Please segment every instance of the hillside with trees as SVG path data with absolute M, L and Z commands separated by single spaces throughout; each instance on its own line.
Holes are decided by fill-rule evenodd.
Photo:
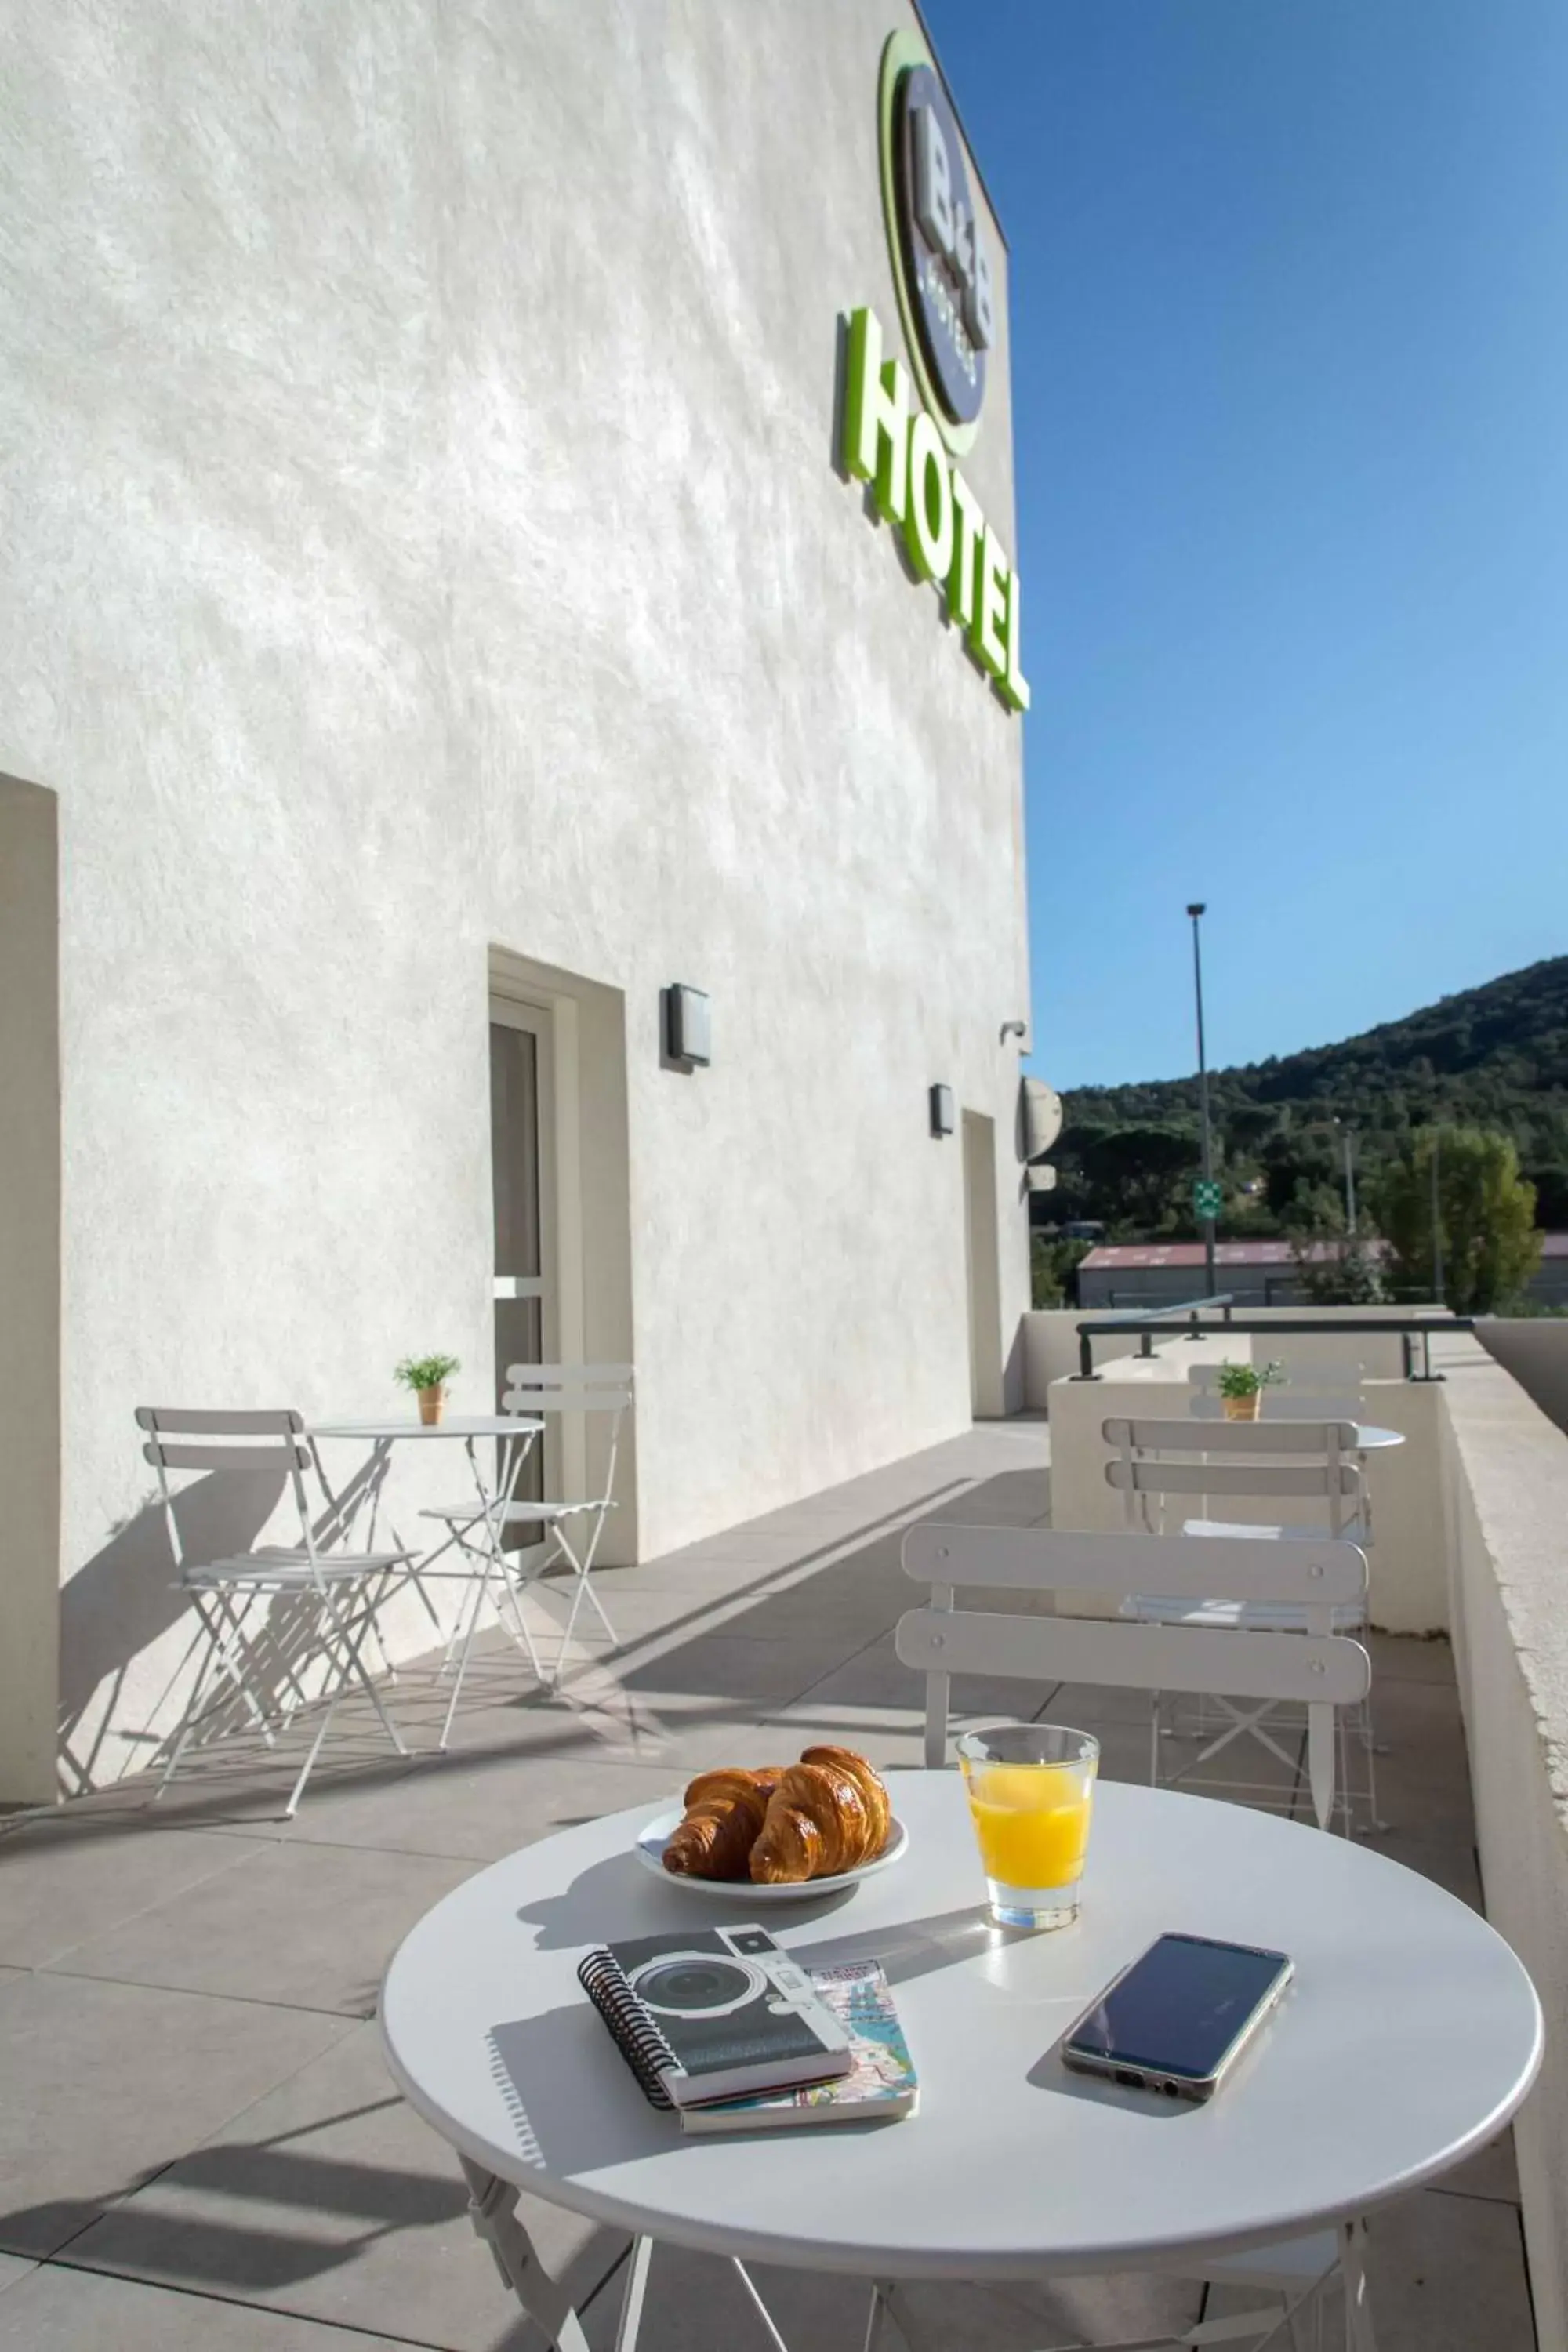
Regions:
M 1568 955 L 1497 979 L 1339 1044 L 1210 1074 L 1215 1166 L 1226 1196 L 1220 1230 L 1227 1238 L 1343 1233 L 1343 1129 L 1352 1128 L 1359 1208 L 1373 1208 L 1416 1160 L 1431 1129 L 1477 1129 L 1512 1142 L 1519 1171 L 1534 1188 L 1537 1225 L 1568 1230 Z M 1059 1186 L 1038 1202 L 1046 1222 L 1102 1221 L 1109 1240 L 1194 1235 L 1191 1182 L 1200 1162 L 1198 1084 L 1192 1078 L 1072 1091 L 1065 1097 L 1066 1123 L 1055 1152 Z

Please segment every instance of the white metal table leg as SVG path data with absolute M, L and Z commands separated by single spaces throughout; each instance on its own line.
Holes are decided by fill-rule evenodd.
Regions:
M 634 2241 L 629 2253 L 620 2315 L 613 2352 L 635 2352 L 640 2327 L 653 2245 L 651 2238 L 642 2236 Z
M 463 2157 L 458 2158 L 469 2189 L 469 2216 L 477 2233 L 488 2243 L 502 2281 L 511 2291 L 527 2316 L 536 2320 L 558 2352 L 588 2352 L 587 2343 L 572 2301 L 543 2265 L 515 2210 L 519 2191 Z M 647 2257 L 643 2256 L 643 2273 L 646 2281 Z

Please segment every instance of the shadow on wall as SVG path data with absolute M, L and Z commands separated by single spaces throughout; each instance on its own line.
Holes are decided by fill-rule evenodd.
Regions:
M 78 1795 L 99 1784 L 101 1752 L 109 1737 L 132 1748 L 135 1756 L 116 1771 L 152 1764 L 177 1727 L 184 1694 L 205 1648 L 205 1637 L 189 1595 L 177 1583 L 178 1565 L 163 1502 L 155 1495 L 73 1576 L 61 1593 L 58 1761 L 64 1792 Z M 180 1559 L 194 1564 L 211 1563 L 252 1549 L 282 1501 L 287 1483 L 282 1473 L 228 1473 L 199 1478 L 172 1498 Z M 258 1697 L 300 1699 L 310 1667 L 321 1654 L 318 1608 L 309 1593 L 265 1611 L 265 1631 L 244 1638 L 247 1673 Z M 329 1547 L 351 1523 L 368 1486 L 369 1466 L 347 1485 L 311 1528 L 317 1542 Z M 138 1659 L 179 1627 L 185 1637 L 163 1668 L 155 1690 L 129 1689 Z M 237 1720 L 243 1708 L 237 1694 L 232 1703 Z
M 153 1723 L 193 1663 L 201 1637 L 189 1596 L 176 1585 L 177 1568 L 163 1504 L 154 1496 L 117 1530 L 61 1590 L 59 1767 L 66 1792 L 79 1795 L 96 1784 L 97 1765 L 108 1732 L 134 1742 L 150 1762 L 163 1735 L 126 1724 L 121 1715 L 127 1679 L 138 1657 L 185 1620 L 190 1634 L 144 1717 Z M 181 1551 L 188 1560 L 213 1560 L 250 1547 L 279 1505 L 284 1486 L 282 1475 L 269 1473 L 249 1477 L 232 1475 L 201 1479 L 174 1498 Z

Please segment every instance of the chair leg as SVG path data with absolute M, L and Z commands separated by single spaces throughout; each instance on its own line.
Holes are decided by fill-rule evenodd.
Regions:
M 1342 2230 L 1342 2264 L 1345 2300 L 1345 2352 L 1377 2352 L 1365 2271 L 1366 2231 L 1364 2222 L 1359 2219 L 1344 2225 Z
M 464 1631 L 447 1707 L 437 1748 L 444 1752 L 447 1747 L 461 1690 L 467 1671 L 482 1604 L 489 1585 L 494 1562 L 488 1561 L 483 1571 L 475 1580 L 467 1625 Z
M 215 1669 L 218 1657 L 218 1639 L 204 1612 L 198 1612 L 207 1635 L 208 1646 L 198 1671 L 189 1701 L 162 1776 L 150 1801 L 155 1802 L 162 1798 L 181 1761 L 195 1728 L 205 1711 L 205 1699 L 209 1682 L 216 1679 Z
M 557 1673 L 561 1671 L 573 1639 L 582 1600 L 586 1597 L 596 1611 L 612 1642 L 617 1638 L 605 1612 L 592 1589 L 589 1568 L 584 1561 L 580 1561 L 563 1532 L 558 1528 L 556 1537 L 558 1547 L 573 1570 L 575 1580 L 575 1591 L 558 1653 Z
M 335 1715 L 336 1706 L 353 1677 L 357 1678 L 367 1693 L 397 1754 L 406 1757 L 409 1752 L 402 1736 L 390 1717 L 361 1658 L 360 1651 L 374 1616 L 374 1606 L 366 1599 L 358 1620 L 344 1619 L 330 1593 L 322 1596 L 323 1612 L 331 1634 L 322 1644 L 323 1654 L 336 1668 L 337 1678 L 326 1698 L 324 1712 L 283 1812 L 285 1820 L 293 1818 Z

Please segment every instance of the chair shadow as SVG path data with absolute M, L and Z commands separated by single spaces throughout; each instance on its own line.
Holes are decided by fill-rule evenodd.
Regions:
M 104 1741 L 110 1734 L 143 1748 L 149 1765 L 165 1750 L 175 1725 L 140 1728 L 124 1718 L 121 1700 L 135 1661 L 184 1622 L 191 1638 L 150 1705 L 140 1708 L 144 1727 L 156 1724 L 174 1687 L 205 1643 L 189 1597 L 177 1584 L 177 1566 L 163 1503 L 153 1496 L 71 1578 L 60 1592 L 58 1739 L 59 1769 L 68 1794 L 84 1794 L 99 1785 L 98 1768 Z M 282 1474 L 269 1471 L 197 1477 L 172 1499 L 182 1558 L 198 1563 L 246 1551 L 254 1545 L 282 1501 L 286 1482 Z M 287 1693 L 291 1675 L 311 1657 L 316 1611 L 307 1595 L 268 1613 L 265 1651 L 257 1654 L 258 1693 L 264 1704 Z M 367 1465 L 312 1525 L 318 1540 L 328 1544 L 352 1514 L 372 1474 Z

